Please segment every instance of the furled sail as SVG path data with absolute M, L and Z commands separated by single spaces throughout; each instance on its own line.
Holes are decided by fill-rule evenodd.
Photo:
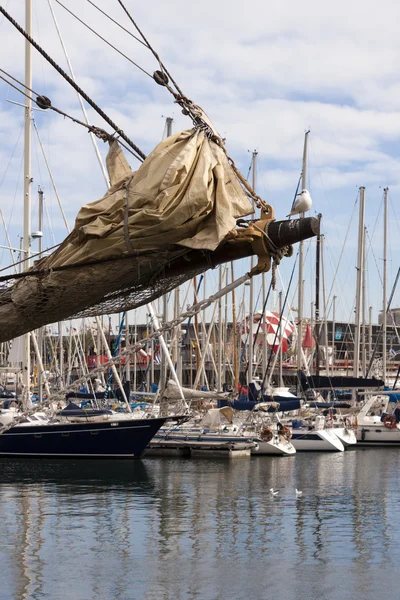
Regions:
M 107 164 L 111 186 L 103 198 L 82 207 L 77 216 L 74 229 L 52 255 L 39 261 L 26 273 L 8 277 L 18 281 L 0 291 L 0 341 L 5 341 L 44 325 L 71 317 L 109 314 L 138 307 L 154 300 L 197 274 L 224 262 L 238 259 L 258 253 L 262 270 L 269 269 L 269 250 L 262 232 L 267 230 L 270 249 L 283 251 L 282 257 L 291 244 L 315 236 L 319 222 L 313 218 L 290 221 L 274 221 L 272 208 L 263 223 L 242 236 L 235 230 L 236 220 L 252 213 L 253 208 L 235 170 L 231 166 L 221 142 L 214 141 L 199 127 L 169 137 L 157 146 L 135 173 L 131 170 L 117 141 L 112 142 L 107 158 Z M 253 244 L 258 235 L 260 241 Z
M 165 271 L 193 250 L 214 251 L 236 225 L 236 219 L 250 214 L 254 211 L 249 200 L 227 159 L 225 151 L 219 144 L 209 139 L 201 129 L 192 129 L 169 137 L 157 146 L 136 172 L 132 171 L 117 141 L 111 144 L 107 158 L 107 165 L 111 186 L 103 198 L 82 207 L 77 216 L 74 229 L 55 252 L 38 262 L 28 275 L 0 293 L 0 339 L 5 340 L 45 324 L 79 314 L 90 315 L 115 312 L 139 306 L 153 299 L 211 265 L 176 270 L 175 275 Z

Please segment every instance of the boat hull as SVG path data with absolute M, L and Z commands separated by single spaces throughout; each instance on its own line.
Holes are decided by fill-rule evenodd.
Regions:
M 325 451 L 323 452 L 332 451 L 344 451 L 344 446 L 337 436 L 331 430 L 299 430 L 295 429 L 292 433 L 291 441 L 297 452 L 302 451 Z
M 256 447 L 251 449 L 251 455 L 264 455 L 287 456 L 294 455 L 296 451 L 290 442 L 276 436 L 271 440 L 267 442 L 258 437 L 242 435 L 234 435 L 227 433 L 201 433 L 179 432 L 169 432 L 164 434 L 161 432 L 155 436 L 155 441 L 160 442 L 164 439 L 188 442 L 191 441 L 208 443 L 235 443 L 252 442 L 256 444 Z
M 128 459 L 140 457 L 148 444 L 160 428 L 169 418 L 155 418 L 153 419 L 138 419 L 77 423 L 55 423 L 29 426 L 23 425 L 15 426 L 0 435 L 0 457 L 49 458 L 109 458 Z
M 352 429 L 344 427 L 335 427 L 334 430 L 335 435 L 337 436 L 344 446 L 346 448 L 357 444 L 357 439 L 355 433 Z
M 383 447 L 400 446 L 400 429 L 397 427 L 389 429 L 382 425 L 374 424 L 370 424 L 363 426 L 358 425 L 357 432 L 357 446 L 379 446 Z

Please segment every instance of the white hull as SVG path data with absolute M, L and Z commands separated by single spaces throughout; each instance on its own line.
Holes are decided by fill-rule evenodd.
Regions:
M 252 438 L 252 442 L 253 441 L 258 445 L 258 449 L 252 449 L 251 452 L 252 454 L 263 455 L 280 455 L 285 456 L 294 455 L 296 452 L 296 450 L 292 443 L 284 439 L 280 436 L 275 436 L 272 440 L 268 442 L 264 441 L 259 438 Z
M 344 446 L 346 448 L 353 445 L 357 444 L 357 438 L 355 433 L 353 429 L 348 428 L 344 427 L 335 427 L 334 430 L 335 435 L 337 436 Z
M 306 451 L 321 451 L 325 452 L 330 451 L 344 451 L 345 448 L 342 442 L 333 431 L 328 429 L 320 430 L 294 429 L 291 440 L 292 445 L 294 446 L 297 452 Z
M 361 446 L 379 446 L 383 447 L 400 446 L 400 430 L 397 426 L 391 430 L 380 423 L 370 423 L 364 425 L 358 424 L 357 433 L 357 444 Z
M 175 431 L 166 431 L 160 430 L 155 439 L 159 440 L 163 438 L 170 440 L 176 439 L 177 441 L 182 440 L 186 442 L 192 440 L 197 442 L 201 441 L 205 442 L 237 442 L 237 443 L 249 441 L 257 444 L 257 447 L 251 450 L 251 453 L 257 455 L 264 455 L 287 456 L 296 454 L 296 450 L 292 444 L 281 436 L 276 435 L 269 441 L 265 441 L 256 436 L 243 434 L 236 435 L 231 432 L 209 433 L 199 433 L 182 429 L 181 432 L 179 429 Z

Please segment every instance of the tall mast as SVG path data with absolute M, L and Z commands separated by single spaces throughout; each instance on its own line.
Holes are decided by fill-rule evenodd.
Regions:
M 218 301 L 218 362 L 217 385 L 217 389 L 219 392 L 222 391 L 222 348 L 223 347 L 222 340 L 223 336 L 222 329 L 223 331 L 222 318 L 222 298 L 219 298 Z M 219 267 L 219 292 L 222 288 L 222 264 Z
M 164 355 L 162 362 L 160 365 L 160 375 L 159 386 L 162 391 L 167 385 L 167 377 L 169 361 L 168 362 L 168 357 Z M 163 322 L 164 324 L 168 322 L 168 294 L 163 295 Z M 172 133 L 172 125 L 173 119 L 170 117 L 166 117 L 166 136 L 169 137 Z M 164 335 L 165 341 L 165 345 L 162 345 L 162 348 L 168 348 L 168 334 L 166 331 Z M 176 291 L 175 294 L 175 300 L 174 305 L 176 302 Z M 177 296 L 179 297 L 179 290 Z M 172 347 L 170 350 L 172 351 Z
M 316 250 L 316 275 L 315 284 L 316 288 L 315 293 L 315 323 L 314 327 L 315 331 L 315 338 L 316 342 L 315 349 L 315 359 L 316 357 L 315 372 L 316 376 L 320 376 L 320 364 L 319 360 L 320 348 L 320 263 L 321 243 L 321 239 L 320 230 L 318 230 Z M 318 216 L 319 220 L 321 216 L 320 213 Z
M 24 141 L 24 221 L 23 232 L 24 270 L 27 270 L 30 266 L 31 226 L 31 198 L 30 194 L 31 176 L 31 132 L 32 110 L 32 102 L 30 97 L 25 97 Z M 28 407 L 29 403 L 30 381 L 30 334 L 29 332 L 24 335 L 23 383 L 24 384 L 22 400 L 24 408 Z M 32 90 L 32 51 L 30 42 L 26 39 L 25 44 L 25 86 Z M 32 36 L 32 0 L 26 0 L 25 4 L 26 16 L 25 28 L 27 33 Z
M 366 253 L 365 244 L 367 228 L 364 225 L 364 249 L 363 254 L 362 277 L 362 318 L 361 335 L 361 339 L 360 346 L 361 344 L 362 376 L 365 377 L 366 375 L 366 367 L 367 369 L 366 360 Z
M 334 294 L 333 299 L 333 306 L 332 327 L 332 371 L 331 369 L 332 375 L 334 375 L 335 367 L 335 338 L 336 316 L 336 298 L 337 298 Z
M 363 266 L 364 244 L 364 226 L 365 204 L 365 187 L 360 187 L 359 212 L 358 244 L 357 273 L 356 299 L 355 316 L 355 342 L 353 368 L 353 375 L 357 378 L 359 375 L 360 342 L 361 311 L 362 301 L 362 276 Z
M 249 325 L 248 348 L 248 365 L 247 378 L 248 384 L 252 383 L 253 379 L 253 359 L 254 347 L 253 332 L 254 310 L 254 285 L 253 278 L 250 278 L 249 303 Z M 255 149 L 252 153 L 252 184 L 253 190 L 256 190 L 257 174 L 257 157 L 258 153 Z M 254 262 L 254 258 L 252 255 L 251 260 L 251 270 L 253 267 Z
M 386 382 L 387 360 L 387 305 L 387 244 L 388 222 L 388 186 L 384 190 L 384 225 L 383 270 L 383 299 L 382 326 L 383 330 L 382 335 L 383 335 L 382 352 L 382 361 L 383 381 Z
M 304 246 L 302 240 L 299 245 L 299 264 L 298 287 L 298 325 L 297 354 L 297 369 L 301 371 L 302 363 L 302 331 L 303 309 L 303 273 L 304 251 Z M 303 153 L 301 184 L 302 182 L 302 189 L 306 189 L 307 185 L 307 162 L 308 140 L 309 130 L 305 133 Z M 304 213 L 301 213 L 301 218 L 304 218 Z

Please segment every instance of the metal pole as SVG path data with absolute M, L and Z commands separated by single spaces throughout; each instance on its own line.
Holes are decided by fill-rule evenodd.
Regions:
M 263 375 L 266 371 L 267 365 L 267 343 L 266 320 L 266 306 L 262 317 L 262 371 Z M 263 303 L 265 303 L 266 297 L 266 275 L 263 271 L 262 276 L 262 291 Z
M 249 325 L 248 348 L 248 361 L 247 380 L 248 384 L 253 383 L 253 363 L 254 345 L 253 332 L 254 310 L 254 285 L 253 278 L 250 279 L 249 302 Z M 257 157 L 258 153 L 255 149 L 252 154 L 252 184 L 253 190 L 256 190 L 257 180 Z M 254 256 L 251 256 L 251 262 L 250 271 L 254 265 Z
M 325 336 L 324 335 L 325 343 L 325 359 L 326 375 L 329 376 L 329 370 L 328 339 L 327 313 L 326 297 L 325 274 L 324 249 L 324 234 L 321 237 L 321 261 L 322 283 L 323 307 L 323 324 Z
M 218 367 L 217 388 L 220 393 L 222 390 L 222 346 L 223 348 L 222 340 L 222 297 L 220 297 L 218 301 L 218 362 Z M 223 289 L 222 288 L 222 276 L 223 278 L 222 269 L 222 264 L 219 267 L 219 290 Z
M 365 377 L 367 361 L 366 360 L 366 257 L 365 244 L 367 227 L 364 227 L 364 250 L 363 254 L 362 275 L 362 315 L 361 338 L 361 346 L 362 368 L 362 375 Z
M 38 212 L 38 247 L 41 258 L 42 248 L 42 242 L 43 220 L 43 192 L 39 186 L 38 195 L 38 205 L 39 203 Z M 35 348 L 38 348 L 40 355 L 40 360 L 43 362 L 43 329 L 41 326 L 38 331 L 38 340 L 36 344 L 34 342 Z M 43 399 L 43 382 L 42 378 L 43 372 L 43 364 L 41 369 L 39 364 L 38 383 L 38 394 L 39 402 L 41 403 Z M 47 384 L 46 391 L 47 393 L 48 386 Z
M 163 352 L 162 354 L 160 353 L 163 358 L 162 362 L 160 365 L 160 375 L 159 388 L 162 390 L 166 388 L 167 382 L 168 365 L 170 361 L 168 360 L 167 353 L 170 357 L 169 351 L 173 349 L 168 350 L 168 341 L 169 335 L 166 331 L 164 338 L 165 342 L 166 343 L 162 344 Z M 164 324 L 168 322 L 168 296 L 169 295 L 165 294 L 162 299 L 163 311 L 163 322 Z M 166 134 L 168 138 L 172 133 L 172 125 L 173 119 L 170 117 L 166 117 Z
M 178 378 L 170 355 L 167 348 L 165 340 L 163 334 L 159 334 L 158 338 L 161 346 L 162 347 L 171 372 L 171 375 L 178 388 L 178 390 L 182 400 L 184 408 L 188 409 L 188 405 L 187 405 L 181 385 Z M 152 324 L 155 331 L 159 330 L 160 327 L 157 316 L 155 312 L 151 303 L 147 304 Z
M 58 25 L 50 0 L 48 0 L 49 7 L 52 15 L 53 20 L 64 54 L 69 70 L 72 79 L 75 83 L 76 81 L 72 66 Z M 109 186 L 109 180 L 107 171 L 102 160 L 100 152 L 97 143 L 95 135 L 90 131 L 90 135 L 97 159 L 101 169 L 107 186 Z M 86 110 L 82 99 L 79 93 L 77 92 L 78 99 L 86 124 L 88 125 L 90 124 L 88 118 Z M 61 211 L 65 222 L 67 226 L 66 218 L 62 209 L 60 202 L 59 202 Z M 57 191 L 56 194 L 58 199 Z M 47 165 L 47 159 L 46 162 Z
M 353 375 L 357 378 L 359 375 L 360 342 L 361 309 L 362 303 L 362 274 L 363 266 L 364 244 L 364 226 L 365 204 L 365 187 L 360 187 L 359 210 L 358 246 L 357 271 L 356 301 L 355 314 L 355 342 L 353 368 Z
M 372 312 L 373 308 L 371 305 L 369 308 L 369 334 L 368 345 L 369 349 L 368 354 L 368 359 L 370 362 L 372 355 Z
M 333 299 L 333 309 L 332 330 L 332 375 L 334 375 L 335 359 L 335 337 L 336 317 L 336 298 L 337 298 L 334 294 Z
M 129 311 L 127 311 L 125 315 L 125 345 L 126 349 L 128 349 L 130 345 L 130 340 L 129 319 Z M 131 379 L 131 365 L 130 363 L 131 357 L 130 353 L 126 358 L 126 379 L 129 383 L 130 385 Z
M 297 369 L 301 371 L 302 365 L 302 335 L 303 313 L 303 274 L 304 252 L 304 246 L 302 240 L 299 245 L 299 262 L 298 285 L 298 323 L 297 328 L 298 328 L 297 351 Z M 302 189 L 306 189 L 307 183 L 307 161 L 308 139 L 309 130 L 305 134 L 303 153 L 302 170 Z M 300 217 L 304 217 L 304 213 L 302 213 Z
M 279 334 L 279 386 L 283 388 L 283 372 L 282 367 L 283 351 L 282 344 L 283 346 L 282 325 L 282 321 L 283 317 L 282 312 L 282 291 L 280 291 L 279 294 L 279 313 L 280 317 Z
M 320 375 L 319 353 L 320 341 L 320 287 L 319 283 L 320 275 L 320 259 L 321 237 L 319 231 L 317 236 L 316 255 L 316 277 L 315 308 L 315 338 L 316 342 L 315 349 L 315 354 L 316 358 L 315 369 L 316 376 Z M 321 216 L 319 213 L 318 217 L 320 220 Z
M 382 318 L 382 324 L 383 328 L 382 335 L 382 362 L 383 380 L 386 384 L 387 366 L 387 301 L 387 245 L 388 223 L 388 186 L 384 190 L 384 236 L 383 259 L 383 295 Z
M 29 97 L 25 97 L 24 141 L 24 207 L 23 248 L 25 261 L 24 266 L 25 270 L 29 269 L 30 265 L 31 229 L 31 198 L 30 194 L 31 176 L 31 132 L 32 110 L 32 102 Z M 23 390 L 22 399 L 23 409 L 30 408 L 30 373 L 31 369 L 30 352 L 30 334 L 29 332 L 24 335 L 24 354 L 22 366 L 23 370 Z M 25 86 L 32 89 L 32 50 L 30 42 L 26 39 L 25 44 Z M 26 0 L 25 5 L 25 17 L 26 19 L 25 28 L 28 35 L 32 36 L 32 0 Z

